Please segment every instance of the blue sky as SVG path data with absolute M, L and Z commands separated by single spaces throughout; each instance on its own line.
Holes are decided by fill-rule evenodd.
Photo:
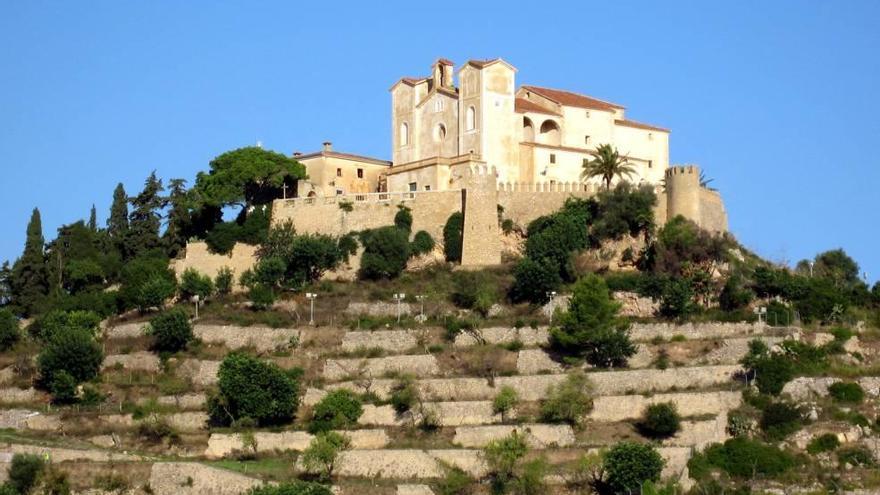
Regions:
M 115 184 L 121 181 L 133 195 L 152 169 L 164 178 L 193 178 L 216 154 L 261 140 L 265 147 L 284 152 L 317 150 L 323 140 L 333 140 L 335 149 L 387 158 L 390 154 L 389 87 L 400 76 L 426 74 L 433 59 L 447 57 L 459 64 L 468 59 L 501 57 L 518 67 L 517 82 L 572 90 L 627 105 L 628 117 L 671 128 L 671 162 L 701 164 L 725 197 L 733 233 L 748 247 L 773 260 L 793 261 L 841 246 L 859 262 L 871 281 L 880 278 L 878 199 L 880 191 L 880 55 L 880 1 L 685 2 L 481 2 L 441 4 L 434 2 L 162 2 L 6 2 L 0 5 L 0 165 L 2 184 L 0 260 L 18 257 L 31 208 L 40 207 L 48 239 L 59 225 L 87 217 L 92 202 L 104 223 Z

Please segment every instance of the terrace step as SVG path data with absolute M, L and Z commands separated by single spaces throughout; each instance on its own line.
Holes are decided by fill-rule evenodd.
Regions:
M 382 358 L 346 359 L 329 359 L 324 362 L 323 377 L 328 380 L 337 380 L 348 377 L 357 377 L 376 378 L 392 374 L 410 374 L 420 377 L 431 376 L 441 374 L 436 358 L 429 355 L 402 355 Z
M 273 328 L 256 326 L 246 327 L 227 325 L 196 324 L 193 328 L 194 336 L 206 343 L 222 345 L 230 349 L 237 349 L 251 347 L 260 352 L 269 352 L 280 349 L 288 349 L 301 340 L 301 331 L 297 329 L 285 328 Z
M 576 438 L 573 429 L 568 425 L 529 424 L 521 425 L 464 426 L 456 428 L 453 443 L 466 448 L 482 448 L 492 441 L 504 438 L 515 432 L 525 436 L 526 441 L 531 448 L 540 449 L 552 447 L 568 447 L 575 444 Z
M 458 402 L 429 402 L 424 404 L 425 411 L 435 415 L 440 426 L 483 425 L 488 424 L 499 423 L 503 420 L 500 414 L 494 414 L 491 401 L 460 401 Z M 381 426 L 407 426 L 422 421 L 422 414 L 418 411 L 409 411 L 400 415 L 389 405 L 379 406 L 365 405 L 362 416 L 357 420 L 360 425 Z
M 302 431 L 286 431 L 284 432 L 252 432 L 254 444 L 249 446 L 244 435 L 235 433 L 231 434 L 215 433 L 210 435 L 204 456 L 209 459 L 216 459 L 225 457 L 237 451 L 248 451 L 252 449 L 259 453 L 291 450 L 300 452 L 306 449 L 314 438 L 312 434 Z M 385 430 L 380 429 L 363 430 L 337 431 L 350 439 L 352 449 L 381 449 L 390 442 Z
M 593 408 L 589 416 L 592 421 L 612 422 L 634 420 L 640 418 L 647 405 L 670 402 L 674 404 L 680 414 L 688 416 L 718 415 L 739 407 L 742 401 L 742 394 L 738 392 L 698 392 L 696 393 L 676 393 L 658 394 L 649 396 L 637 395 L 600 396 L 593 399 Z

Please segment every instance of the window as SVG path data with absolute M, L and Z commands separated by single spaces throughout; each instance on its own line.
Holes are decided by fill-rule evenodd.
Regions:
M 409 190 L 410 192 L 414 192 L 417 191 L 417 183 L 415 182 L 411 182 L 413 183 L 409 183 Z
M 551 165 L 556 163 L 556 155 L 551 153 L 549 156 Z
M 648 133 L 648 138 L 649 140 L 653 140 L 653 133 Z
M 589 135 L 586 135 L 584 139 L 584 143 L 585 145 L 589 145 L 590 137 Z
M 343 195 L 344 193 L 344 191 L 340 189 L 337 189 L 336 191 L 336 195 Z
M 648 168 L 652 168 L 652 160 L 648 160 Z
M 425 185 L 424 188 L 425 191 L 429 191 L 431 190 L 431 186 L 429 185 Z
M 588 109 L 585 113 L 585 117 L 587 118 L 590 118 L 590 112 Z
M 466 113 L 466 130 L 470 131 L 475 129 L 476 124 L 475 119 L 475 106 L 468 106 Z
M 400 124 L 399 133 L 399 145 L 402 147 L 409 145 L 408 123 L 404 122 Z
M 336 176 L 338 177 L 342 177 L 342 170 L 341 168 L 337 168 L 336 171 Z
M 357 171 L 357 176 L 359 179 L 363 179 L 364 175 L 363 170 L 362 168 L 358 168 Z

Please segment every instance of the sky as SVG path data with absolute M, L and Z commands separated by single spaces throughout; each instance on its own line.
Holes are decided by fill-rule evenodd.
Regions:
M 87 218 L 94 203 L 100 224 L 105 223 L 115 185 L 121 181 L 130 195 L 136 194 L 152 169 L 163 178 L 193 179 L 219 153 L 258 142 L 278 152 L 315 151 L 328 139 L 340 151 L 390 158 L 390 87 L 399 77 L 427 75 L 434 60 L 445 56 L 460 66 L 465 60 L 501 57 L 518 68 L 517 82 L 574 91 L 626 105 L 628 118 L 671 128 L 670 163 L 699 163 L 725 198 L 732 233 L 747 247 L 770 260 L 792 263 L 841 246 L 858 261 L 870 282 L 880 279 L 880 153 L 880 1 L 598 2 L 376 2 L 168 1 L 16 2 L 0 1 L 0 261 L 20 256 L 31 209 L 40 208 L 46 238 L 53 238 L 60 225 Z

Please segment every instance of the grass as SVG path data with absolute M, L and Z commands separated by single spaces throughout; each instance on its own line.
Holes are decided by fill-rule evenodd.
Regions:
M 278 481 L 296 478 L 297 472 L 295 467 L 296 455 L 285 455 L 287 456 L 258 458 L 253 460 L 233 460 L 229 459 L 207 462 L 205 464 L 211 466 L 265 479 Z

